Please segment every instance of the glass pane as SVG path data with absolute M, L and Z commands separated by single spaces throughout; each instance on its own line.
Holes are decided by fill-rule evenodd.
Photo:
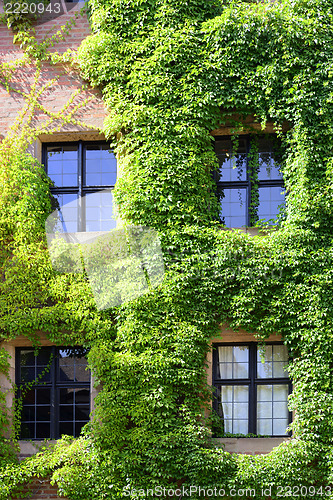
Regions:
M 50 406 L 37 406 L 36 409 L 36 420 L 39 421 L 50 421 Z
M 21 434 L 21 439 L 34 439 L 35 437 L 35 424 L 33 423 L 26 423 L 22 422 L 21 427 L 21 431 L 20 436 Z
M 235 434 L 239 433 L 243 434 L 247 434 L 248 432 L 248 420 L 234 420 L 233 423 L 233 433 Z
M 233 356 L 233 346 L 218 346 L 218 359 L 220 363 L 228 362 L 232 362 Z
M 242 181 L 246 180 L 247 174 L 246 170 L 247 164 L 246 143 L 244 139 L 239 139 L 239 146 L 236 155 L 233 151 L 233 145 L 231 140 L 216 140 L 215 145 L 215 149 L 220 165 L 219 173 L 220 175 L 219 180 L 224 182 L 235 181 Z
M 233 387 L 234 391 L 234 401 L 237 402 L 248 402 L 248 387 L 246 386 L 235 386 Z
M 282 179 L 282 175 L 280 171 L 281 158 L 279 158 L 280 155 L 275 152 L 274 154 L 274 149 L 278 149 L 278 144 L 276 144 L 271 140 L 263 138 L 259 138 L 258 142 L 259 156 L 259 169 L 258 176 L 260 180 Z
M 32 390 L 26 391 L 24 389 L 22 397 L 23 399 L 23 404 L 34 404 L 35 402 L 35 389 L 30 389 Z
M 44 347 L 39 350 L 37 357 L 37 365 L 47 365 L 50 361 L 52 350 L 51 348 Z
M 273 422 L 273 435 L 285 435 L 287 434 L 286 430 L 288 426 L 288 419 L 274 419 Z
M 272 422 L 272 420 L 270 419 L 258 419 L 257 422 L 257 434 L 264 435 L 273 435 Z
M 37 383 L 48 382 L 51 380 L 50 367 L 51 366 L 37 366 L 36 372 L 37 374 Z
M 24 406 L 22 412 L 22 420 L 25 421 L 34 421 L 35 419 L 35 406 Z
M 21 350 L 20 353 L 20 358 L 21 366 L 29 366 L 27 365 L 34 366 L 35 364 L 35 359 L 34 350 Z
M 257 405 L 257 417 L 260 418 L 272 418 L 273 414 L 272 408 L 272 404 L 269 400 L 269 402 L 258 402 Z
M 224 420 L 224 428 L 225 432 L 239 433 L 248 434 L 248 413 L 249 407 L 248 402 L 249 394 L 249 390 L 248 386 L 222 386 L 220 389 L 220 401 L 219 410 L 221 418 Z
M 224 402 L 232 402 L 233 400 L 233 387 L 231 386 L 222 386 L 221 389 L 221 401 Z
M 281 418 L 288 419 L 289 414 L 287 404 L 287 402 L 282 402 L 278 401 L 280 402 L 274 402 L 273 405 L 273 417 L 276 418 Z
M 36 426 L 36 438 L 41 438 L 45 439 L 46 438 L 50 438 L 50 424 L 46 423 L 38 423 Z
M 286 384 L 281 384 L 276 385 L 273 385 L 273 401 L 284 401 L 284 402 L 288 401 L 288 385 Z
M 59 397 L 60 404 L 69 404 L 74 403 L 74 389 L 69 388 L 67 389 L 60 389 L 60 399 Z
M 85 197 L 86 228 L 86 231 L 108 231 L 116 227 L 116 221 L 113 215 L 113 199 L 112 192 L 101 191 L 96 193 L 88 194 Z
M 272 219 L 276 219 L 279 212 L 279 207 L 285 203 L 285 195 L 284 188 L 275 186 L 276 187 L 259 187 L 259 198 L 258 215 L 259 219 L 264 221 L 268 221 Z
M 78 232 L 78 194 L 72 193 L 67 194 L 61 194 L 53 195 L 58 202 L 59 206 L 59 214 L 61 227 L 58 229 L 64 232 Z
M 232 379 L 232 363 L 220 363 L 219 366 L 219 378 L 224 379 Z
M 86 186 L 114 186 L 116 182 L 117 172 L 117 161 L 113 152 L 109 149 L 107 145 L 90 145 L 85 148 L 86 152 L 86 160 L 85 164 L 86 168 Z
M 75 432 L 74 437 L 78 437 L 80 435 L 81 431 L 81 430 L 86 423 L 87 422 L 76 422 L 75 425 Z
M 90 410 L 90 406 L 88 405 L 76 405 L 75 408 L 75 420 L 81 420 L 88 421 L 89 419 Z
M 221 413 L 222 418 L 227 419 L 232 419 L 232 403 L 222 403 L 221 409 L 222 411 L 222 415 Z
M 37 404 L 50 404 L 51 400 L 50 398 L 51 396 L 51 390 L 49 389 L 37 389 L 36 392 L 37 400 Z
M 65 146 L 47 147 L 47 174 L 54 183 L 56 187 L 66 187 L 71 186 L 75 187 L 78 186 L 78 147 L 73 145 L 74 146 Z
M 72 406 L 60 406 L 59 409 L 59 420 L 62 421 L 73 421 L 74 417 L 74 407 Z
M 21 370 L 21 382 L 31 382 L 35 380 L 35 367 L 22 367 Z
M 249 368 L 248 369 L 249 355 L 249 350 L 248 346 L 218 346 L 218 372 L 217 376 L 222 379 L 233 379 L 248 378 Z
M 75 381 L 80 382 L 89 382 L 90 378 L 90 370 L 87 370 L 86 365 L 78 364 L 76 361 L 75 366 Z
M 272 385 L 258 385 L 257 388 L 257 401 L 272 401 Z
M 227 227 L 234 228 L 245 226 L 247 223 L 247 188 L 223 188 L 222 193 L 223 196 L 221 202 L 221 215 L 222 221 Z
M 86 404 L 90 402 L 90 391 L 87 389 L 77 389 L 75 392 L 75 402 L 78 403 L 86 403 Z
M 272 378 L 273 374 L 273 369 L 272 364 L 273 354 L 272 345 L 267 345 L 263 347 L 257 347 L 257 378 Z M 262 359 L 263 350 L 264 351 L 264 355 Z
M 59 433 L 60 435 L 64 434 L 69 435 L 73 435 L 74 433 L 74 426 L 73 422 L 60 422 L 59 425 Z

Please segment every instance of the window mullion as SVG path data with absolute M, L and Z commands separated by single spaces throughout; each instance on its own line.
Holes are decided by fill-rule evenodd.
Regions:
M 51 419 L 50 431 L 51 439 L 57 439 L 56 424 L 58 421 L 58 416 L 56 413 L 57 409 L 56 392 L 56 385 L 57 363 L 57 356 L 56 349 L 57 348 L 53 347 L 51 352 L 53 357 L 51 365 L 50 373 L 51 377 L 51 416 L 50 421 Z
M 85 228 L 83 212 L 83 173 L 84 175 L 83 168 L 83 145 L 82 141 L 79 141 L 78 146 L 78 185 L 79 189 L 78 196 L 78 231 L 80 232 L 85 231 Z
M 246 169 L 247 189 L 247 204 L 246 219 L 247 217 L 246 225 L 250 227 L 251 217 L 250 211 L 251 201 L 251 174 L 249 171 L 249 164 L 250 144 L 250 138 L 247 138 L 246 143 Z
M 256 389 L 255 385 L 256 369 L 256 343 L 251 343 L 249 347 L 249 375 L 250 379 L 249 392 L 249 433 L 256 434 Z

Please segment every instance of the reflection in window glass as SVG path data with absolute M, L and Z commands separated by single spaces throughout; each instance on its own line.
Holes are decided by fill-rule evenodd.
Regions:
M 247 223 L 247 188 L 223 188 L 223 197 L 221 203 L 221 216 L 224 223 L 227 227 L 234 228 L 245 226 Z
M 264 348 L 264 358 L 262 361 L 260 354 L 260 350 L 258 347 L 257 366 L 257 378 L 279 378 L 288 377 L 287 367 L 288 361 L 288 353 L 286 345 L 266 345 Z
M 86 160 L 85 164 L 86 168 L 86 186 L 104 186 L 113 185 L 116 183 L 117 169 L 117 161 L 113 151 L 110 150 L 107 145 L 90 145 L 85 148 Z
M 55 187 L 74 187 L 78 186 L 78 147 L 74 145 L 72 146 L 65 146 L 47 147 L 47 174 L 54 183 Z
M 244 140 L 240 139 L 239 142 L 239 147 L 236 155 L 233 151 L 232 140 L 224 140 L 216 141 L 216 153 L 219 159 L 220 169 L 219 168 L 220 181 L 228 182 L 233 181 L 242 181 L 246 180 L 247 174 L 246 168 L 247 168 L 246 144 Z
M 280 186 L 276 186 L 272 187 L 259 187 L 259 197 L 258 216 L 259 220 L 268 221 L 272 219 L 276 219 L 277 215 L 279 214 L 280 208 L 285 202 L 285 195 L 284 188 Z
M 66 194 L 58 194 L 54 195 L 58 203 L 61 208 L 58 212 L 60 217 L 61 228 L 54 228 L 54 230 L 58 230 L 62 232 L 74 232 L 78 231 L 78 194 L 73 194 L 70 193 Z
M 91 194 L 86 195 L 85 200 L 86 231 L 108 231 L 116 227 L 116 220 L 112 218 L 113 197 L 111 191 L 107 192 L 103 191 L 104 192 L 98 192 Z

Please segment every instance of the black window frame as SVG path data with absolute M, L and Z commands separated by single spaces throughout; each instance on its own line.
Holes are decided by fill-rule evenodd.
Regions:
M 218 416 L 218 405 L 217 388 L 223 386 L 231 386 L 235 385 L 249 387 L 248 430 L 248 434 L 258 435 L 257 432 L 257 390 L 258 385 L 271 385 L 288 384 L 288 397 L 292 392 L 292 383 L 289 377 L 269 378 L 257 378 L 257 371 L 258 342 L 240 342 L 236 343 L 228 342 L 219 342 L 213 344 L 213 359 L 212 368 L 213 372 L 212 381 L 215 394 L 213 396 L 213 408 Z M 249 379 L 221 379 L 217 377 L 218 357 L 217 346 L 249 346 Z M 273 438 L 291 436 L 291 431 L 282 435 L 269 435 Z M 266 342 L 265 345 L 283 345 L 283 342 Z M 288 426 L 292 421 L 292 412 L 288 411 Z
M 42 144 L 42 161 L 46 174 L 48 174 L 47 148 L 50 147 L 78 146 L 78 186 L 52 187 L 50 189 L 51 193 L 55 195 L 68 194 L 78 194 L 78 227 L 77 232 L 84 232 L 86 228 L 85 206 L 82 203 L 82 199 L 86 194 L 93 193 L 110 189 L 111 191 L 115 188 L 115 184 L 109 185 L 99 185 L 85 186 L 85 174 L 86 170 L 84 148 L 87 147 L 97 145 L 107 145 L 112 152 L 113 150 L 106 140 L 87 141 L 81 140 L 77 141 L 46 142 Z
M 222 213 L 222 206 L 223 200 L 222 193 L 223 189 L 238 189 L 236 188 L 246 189 L 247 196 L 246 219 L 245 227 L 254 227 L 255 224 L 251 224 L 251 195 L 255 184 L 257 190 L 263 187 L 279 187 L 283 188 L 285 187 L 282 175 L 281 180 L 279 179 L 256 180 L 256 184 L 252 181 L 252 173 L 249 167 L 249 157 L 251 145 L 251 140 L 256 138 L 261 138 L 277 141 L 279 140 L 276 134 L 269 133 L 271 134 L 243 134 L 239 137 L 246 141 L 246 180 L 228 181 L 220 180 L 220 175 L 219 170 L 213 172 L 213 177 L 217 186 L 217 194 L 221 202 L 221 211 Z M 214 136 L 215 143 L 221 141 L 232 140 L 232 135 L 220 135 L 218 136 Z M 223 213 L 220 214 L 220 215 L 223 220 Z M 282 146 L 279 143 L 279 148 Z M 255 222 L 261 219 L 258 218 Z M 216 153 L 218 159 L 218 154 Z
M 59 417 L 60 393 L 60 389 L 87 389 L 89 392 L 89 415 L 91 412 L 91 373 L 89 369 L 89 381 L 64 381 L 60 380 L 60 375 L 59 358 L 58 354 L 60 350 L 77 349 L 82 349 L 82 346 L 42 346 L 42 348 L 49 348 L 52 355 L 52 360 L 50 364 L 50 380 L 37 382 L 36 384 L 21 382 L 20 378 L 21 360 L 21 352 L 25 350 L 32 350 L 32 347 L 15 347 L 15 379 L 17 390 L 17 398 L 21 398 L 23 388 L 28 384 L 29 389 L 50 389 L 50 437 L 38 437 L 28 438 L 22 437 L 22 433 L 20 429 L 20 439 L 25 440 L 31 440 L 32 439 L 37 441 L 47 439 L 60 439 L 59 426 L 60 422 Z M 33 423 L 37 426 L 39 421 L 36 417 Z M 84 420 L 77 420 L 73 417 L 73 425 L 76 421 L 81 422 Z M 89 422 L 90 418 L 84 422 Z M 21 423 L 24 422 L 21 418 Z

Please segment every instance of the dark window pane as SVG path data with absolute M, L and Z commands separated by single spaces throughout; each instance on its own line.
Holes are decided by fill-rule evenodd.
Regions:
M 90 406 L 88 405 L 76 405 L 75 408 L 75 420 L 83 420 L 88 421 L 89 419 L 90 410 Z
M 86 404 L 90 402 L 90 391 L 87 389 L 77 389 L 75 392 L 75 400 L 76 404 L 81 403 L 86 403 Z
M 60 437 L 62 434 L 73 435 L 74 435 L 74 426 L 73 422 L 61 422 L 59 425 L 59 431 Z
M 41 348 L 39 352 L 38 353 L 37 360 L 37 364 L 46 366 L 45 365 L 49 364 L 51 358 L 52 350 L 53 349 L 49 348 L 45 347 L 46 348 Z
M 50 438 L 50 424 L 48 423 L 38 423 L 36 426 L 36 438 L 41 439 Z
M 224 196 L 221 203 L 221 216 L 224 223 L 227 227 L 234 228 L 245 226 L 247 223 L 247 188 L 224 188 L 223 191 Z
M 87 422 L 76 422 L 75 425 L 75 432 L 74 436 L 77 437 L 79 436 L 83 427 L 86 423 Z
M 21 350 L 21 366 L 29 366 L 27 365 L 34 366 L 35 364 L 35 359 L 34 350 Z
M 47 422 L 45 421 L 50 421 L 50 406 L 37 406 L 36 409 L 36 420 L 38 421 L 42 421 Z
M 23 404 L 34 404 L 35 402 L 35 389 L 32 389 L 28 391 L 25 391 L 23 388 L 22 396 Z
M 74 407 L 72 406 L 60 406 L 59 409 L 59 420 L 62 421 L 73 421 L 74 417 Z
M 279 212 L 279 207 L 285 203 L 285 197 L 284 188 L 281 186 L 274 187 L 263 187 L 259 188 L 259 198 L 258 215 L 259 219 L 264 221 L 268 221 L 272 219 L 276 219 Z
M 51 389 L 37 389 L 36 392 L 37 400 L 37 404 L 50 404 L 51 400 Z
M 35 421 L 35 406 L 23 406 L 22 413 L 22 420 L 25 421 Z
M 37 383 L 48 382 L 51 380 L 50 367 L 51 366 L 38 366 L 36 372 L 37 370 Z
M 35 424 L 33 423 L 26 423 L 22 422 L 21 427 L 21 439 L 34 439 L 35 437 Z
M 30 382 L 35 380 L 35 367 L 22 367 L 21 370 L 21 382 Z
M 68 388 L 64 389 L 60 389 L 60 404 L 69 404 L 74 403 L 74 389 Z

